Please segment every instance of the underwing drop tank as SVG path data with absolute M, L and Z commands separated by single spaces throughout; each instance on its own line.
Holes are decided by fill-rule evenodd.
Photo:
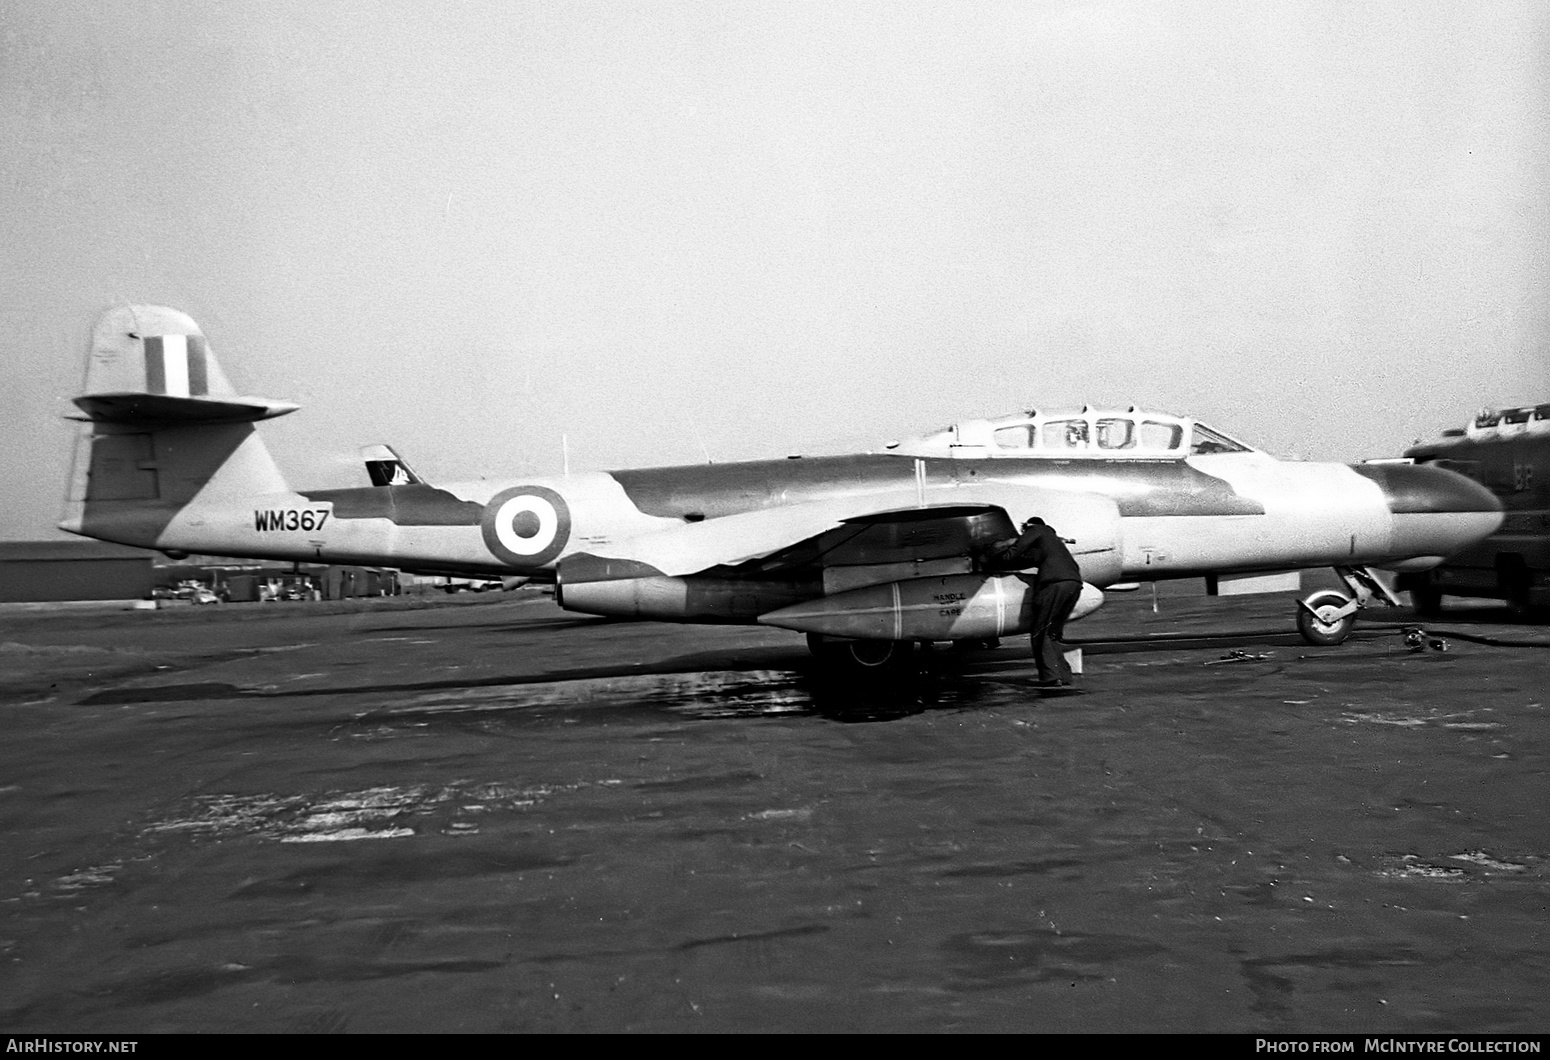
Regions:
M 919 641 L 986 639 L 1029 632 L 1033 587 L 1017 575 L 958 574 L 950 576 L 890 582 L 854 589 L 795 604 L 758 616 L 759 623 L 798 631 L 852 639 Z M 1105 599 L 1101 590 L 1085 582 L 1070 619 L 1079 619 L 1097 609 Z

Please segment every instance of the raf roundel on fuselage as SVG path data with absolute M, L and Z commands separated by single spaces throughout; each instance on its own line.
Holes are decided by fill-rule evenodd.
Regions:
M 524 485 L 502 490 L 486 504 L 480 523 L 483 540 L 493 555 L 517 567 L 537 566 L 550 562 L 562 553 L 570 537 L 571 519 L 569 508 L 564 499 L 555 490 L 535 485 Z

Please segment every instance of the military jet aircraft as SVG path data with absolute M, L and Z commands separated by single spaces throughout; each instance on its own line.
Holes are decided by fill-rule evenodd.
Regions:
M 379 565 L 446 575 L 523 576 L 554 583 L 560 607 L 582 613 L 670 621 L 769 625 L 805 633 L 816 655 L 866 672 L 898 668 L 918 642 L 985 640 L 1027 631 L 1027 583 L 988 558 L 1029 517 L 1039 515 L 1070 542 L 1086 582 L 1074 618 L 1098 608 L 1104 591 L 1148 581 L 1334 566 L 1352 592 L 1316 594 L 1298 605 L 1298 628 L 1318 644 L 1344 640 L 1360 607 L 1389 592 L 1371 570 L 1420 571 L 1491 534 L 1504 516 L 1492 493 L 1456 472 L 1409 464 L 1283 462 L 1192 419 L 1138 409 L 1030 410 L 997 419 L 970 421 L 868 454 L 640 469 L 435 485 L 423 481 L 391 450 L 377 446 L 366 452 L 372 487 L 296 491 L 286 484 L 254 426 L 298 406 L 234 392 L 195 321 L 174 308 L 121 304 L 102 313 L 92 335 L 86 393 L 74 400 L 84 419 L 62 528 L 73 533 L 167 552 Z

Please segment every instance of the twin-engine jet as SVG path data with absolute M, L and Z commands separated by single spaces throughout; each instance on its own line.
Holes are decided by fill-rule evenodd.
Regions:
M 575 612 L 666 621 L 768 625 L 805 633 L 816 655 L 862 669 L 899 667 L 917 642 L 988 640 L 1027 631 L 1030 593 L 1019 573 L 996 569 L 991 556 L 1031 516 L 1040 516 L 1068 541 L 1085 579 L 1075 618 L 1097 609 L 1105 591 L 1148 581 L 1335 567 L 1352 592 L 1318 594 L 1298 604 L 1298 627 L 1315 643 L 1338 643 L 1367 601 L 1393 598 L 1371 570 L 1423 571 L 1493 532 L 1503 517 L 1493 494 L 1459 474 L 1426 465 L 1283 462 L 1191 419 L 1137 409 L 1032 410 L 998 419 L 969 421 L 874 453 L 586 473 L 435 485 L 425 482 L 385 445 L 367 452 L 370 487 L 295 491 L 286 484 L 254 425 L 297 409 L 290 403 L 236 394 L 194 320 L 171 308 L 127 304 L 106 310 L 94 327 L 85 394 L 74 400 L 84 419 L 62 528 L 76 534 L 168 552 L 376 565 L 447 575 L 521 576 L 554 583 L 559 606 Z

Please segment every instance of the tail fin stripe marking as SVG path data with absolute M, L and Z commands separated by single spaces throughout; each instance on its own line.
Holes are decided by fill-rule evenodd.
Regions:
M 187 336 L 187 359 L 190 395 L 207 396 L 209 392 L 206 343 L 201 336 Z
M 169 396 L 187 397 L 190 393 L 189 386 L 189 354 L 186 335 L 168 335 L 162 337 L 163 356 L 166 392 Z
M 166 386 L 162 338 L 158 336 L 149 336 L 143 339 L 146 371 L 146 389 L 149 394 L 166 394 Z

